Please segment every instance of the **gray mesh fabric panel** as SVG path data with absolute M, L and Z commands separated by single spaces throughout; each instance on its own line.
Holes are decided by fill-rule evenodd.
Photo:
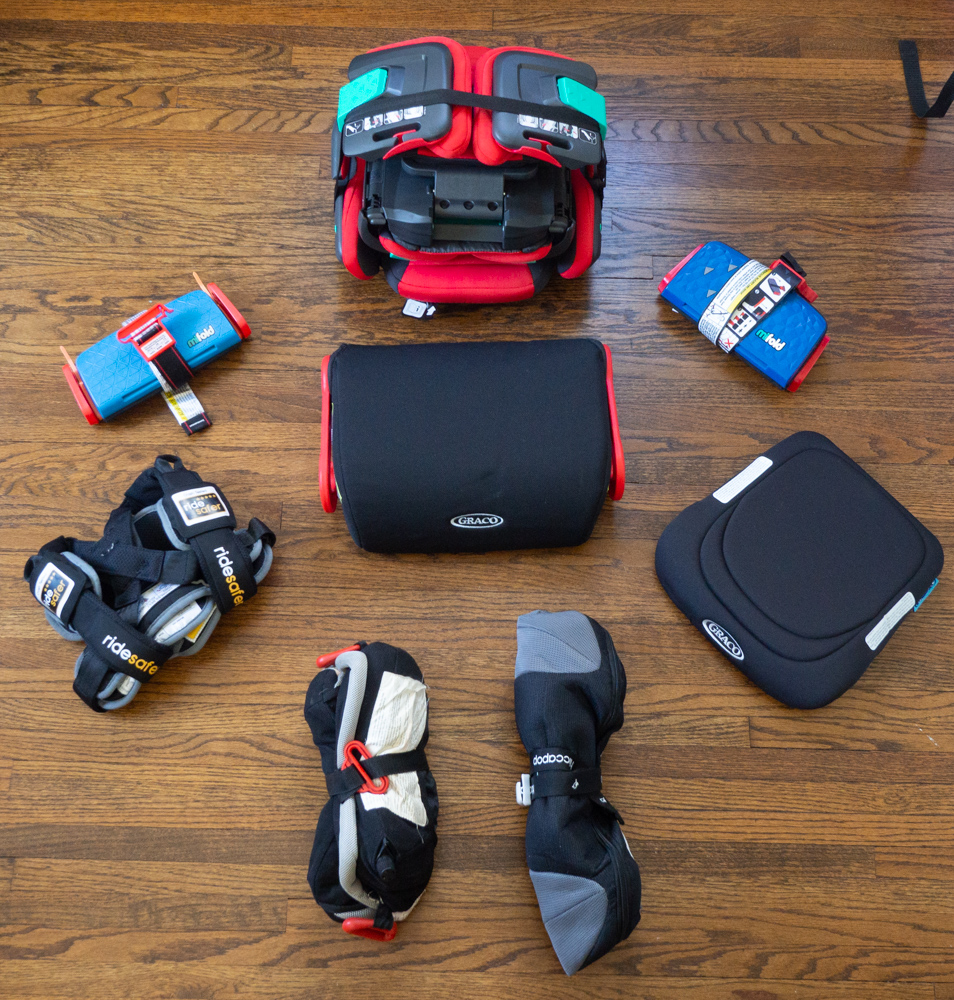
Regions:
M 599 668 L 601 661 L 599 645 L 590 622 L 582 613 L 575 611 L 547 612 L 534 611 L 518 617 L 517 629 L 518 647 L 515 669 L 515 677 L 527 672 L 572 673 L 591 672 Z
M 544 923 L 553 947 L 566 974 L 571 975 L 581 967 L 592 949 L 604 924 L 608 905 L 606 892 L 597 882 L 583 877 L 553 872 L 535 872 L 531 870 L 530 874 L 537 897 Z

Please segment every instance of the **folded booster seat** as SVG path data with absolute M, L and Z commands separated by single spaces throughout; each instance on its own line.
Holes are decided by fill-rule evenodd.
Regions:
M 547 612 L 535 611 L 518 617 L 515 677 L 515 711 L 519 734 L 530 758 L 530 773 L 523 775 L 516 788 L 518 804 L 528 807 L 525 854 L 545 926 L 564 971 L 570 975 L 599 958 L 630 934 L 640 920 L 640 872 L 620 827 L 621 816 L 602 794 L 600 760 L 611 735 L 622 727 L 627 678 L 610 636 L 596 621 L 576 611 Z
M 725 657 L 773 697 L 795 708 L 815 708 L 831 702 L 856 682 L 910 610 L 916 610 L 932 590 L 943 565 L 943 552 L 936 537 L 841 450 L 821 434 L 800 432 L 775 445 L 712 494 L 684 510 L 664 531 L 656 548 L 656 574 L 672 600 Z
M 341 89 L 332 142 L 332 170 L 335 181 L 336 252 L 347 269 L 358 279 L 372 278 L 382 266 L 389 284 L 400 294 L 421 304 L 446 302 L 487 303 L 527 299 L 546 284 L 555 269 L 565 278 L 579 277 L 599 256 L 602 193 L 605 182 L 605 105 L 592 67 L 545 50 L 520 47 L 466 47 L 447 37 L 427 37 L 375 49 L 352 60 L 348 70 L 350 82 Z
M 361 548 L 376 552 L 481 551 L 578 545 L 587 540 L 607 496 L 619 500 L 625 487 L 625 470 L 612 381 L 610 349 L 592 339 L 373 346 L 344 345 L 323 361 L 320 493 L 324 511 L 333 512 L 340 498 L 350 535 Z
M 712 241 L 698 247 L 667 273 L 658 286 L 662 297 L 698 325 L 699 331 L 715 345 L 742 358 L 781 387 L 793 393 L 801 385 L 829 342 L 826 321 L 813 304 L 818 295 L 807 283 L 804 271 L 790 254 L 784 254 L 767 267 L 722 242 Z
M 185 467 L 178 457 L 164 454 L 138 476 L 108 520 L 101 539 L 95 542 L 60 536 L 47 543 L 26 562 L 24 576 L 52 628 L 67 640 L 87 643 L 75 662 L 73 691 L 95 712 L 109 711 L 125 707 L 170 658 L 192 655 L 201 650 L 224 615 L 248 603 L 271 568 L 275 534 L 260 520 L 252 517 L 246 529 L 238 529 L 230 503 L 221 489 Z
M 424 752 L 428 737 L 428 700 L 422 674 L 413 658 L 402 649 L 381 642 L 361 643 L 318 658 L 319 671 L 308 688 L 304 715 L 319 749 L 329 797 L 319 817 L 307 877 L 317 903 L 348 933 L 375 940 L 391 940 L 396 934 L 396 925 L 410 914 L 428 883 L 433 867 L 438 809 L 437 789 Z

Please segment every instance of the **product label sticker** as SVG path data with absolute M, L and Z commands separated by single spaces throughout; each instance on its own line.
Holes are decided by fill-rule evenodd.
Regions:
M 140 345 L 142 354 L 147 360 L 151 360 L 163 351 L 174 344 L 174 339 L 169 332 L 165 330 L 161 330 L 158 334 L 154 336 Z
M 771 270 L 762 268 L 762 273 L 750 266 L 758 262 L 750 261 L 737 270 L 737 274 L 720 290 L 710 304 L 699 323 L 699 330 L 727 353 L 732 351 L 742 339 L 756 328 L 795 286 L 792 280 L 793 274 L 787 268 L 777 267 Z M 786 343 L 760 329 L 755 333 L 775 350 L 782 350 Z M 733 303 L 730 307 L 731 311 L 721 328 L 716 332 L 714 341 L 711 334 L 719 320 L 725 300 Z M 733 294 L 729 295 L 727 291 L 731 285 Z M 747 282 L 749 289 L 744 290 Z
M 215 487 L 207 484 L 193 489 L 178 492 L 172 495 L 171 499 L 186 525 L 190 526 L 217 518 L 229 516 L 228 508 Z
M 62 612 L 65 605 L 75 584 L 73 580 L 64 573 L 50 561 L 44 568 L 37 580 L 34 587 L 34 596 L 42 606 L 62 619 Z
M 722 288 L 718 290 L 701 317 L 698 326 L 701 333 L 714 344 L 732 314 L 751 290 L 769 273 L 769 269 L 756 260 L 749 260 L 737 270 Z
M 425 106 L 415 106 L 413 107 L 403 109 L 404 120 L 422 117 L 425 115 Z
M 774 302 L 780 301 L 792 286 L 780 272 L 776 269 L 769 277 L 765 279 L 760 286 L 767 296 Z

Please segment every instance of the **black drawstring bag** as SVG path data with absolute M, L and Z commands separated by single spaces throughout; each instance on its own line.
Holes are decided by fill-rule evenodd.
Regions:
M 379 941 L 394 938 L 397 924 L 408 916 L 426 887 L 433 867 L 438 807 L 436 785 L 423 750 L 428 738 L 426 689 L 420 669 L 408 652 L 383 643 L 359 644 L 317 660 L 321 669 L 308 688 L 304 713 L 321 756 L 329 797 L 319 818 L 307 877 L 317 903 L 349 933 Z
M 601 793 L 600 757 L 611 735 L 622 727 L 626 676 L 609 634 L 597 622 L 576 611 L 549 612 L 537 611 L 520 616 L 517 627 L 518 648 L 515 672 L 515 710 L 519 734 L 531 758 L 531 770 L 517 785 L 517 802 L 529 807 L 526 832 L 526 857 L 547 933 L 566 974 L 570 975 L 599 958 L 630 934 L 640 920 L 640 872 L 619 826 L 623 819 Z

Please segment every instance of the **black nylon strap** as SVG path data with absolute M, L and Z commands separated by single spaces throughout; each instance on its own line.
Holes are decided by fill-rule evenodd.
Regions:
M 954 101 L 954 74 L 952 74 L 942 88 L 933 105 L 928 105 L 921 72 L 917 44 L 912 40 L 900 40 L 899 50 L 902 61 L 907 90 L 912 109 L 917 116 L 923 118 L 939 118 L 944 116 Z
M 234 530 L 236 521 L 226 497 L 215 485 L 204 481 L 198 474 L 186 469 L 176 456 L 161 456 L 156 465 L 157 475 L 163 494 L 162 504 L 178 536 L 190 545 L 202 569 L 202 575 L 212 590 L 216 605 L 223 614 L 242 604 L 258 591 L 250 561 Z M 160 461 L 173 466 L 167 470 L 161 467 Z
M 599 793 L 601 789 L 601 772 L 599 768 L 571 770 L 570 771 L 556 770 L 539 771 L 532 774 L 531 779 L 532 795 L 533 799 L 556 796 L 591 796 Z
M 69 550 L 69 544 L 74 540 L 61 537 L 46 544 L 38 554 L 27 561 L 24 571 L 24 575 L 36 600 L 49 612 L 57 616 L 64 625 L 69 625 L 84 590 L 90 586 L 89 579 L 83 571 L 63 557 L 62 553 Z
M 140 580 L 152 584 L 158 583 L 187 584 L 196 579 L 198 574 L 198 562 L 193 552 L 180 550 L 160 551 L 124 543 L 112 542 L 105 538 L 98 542 L 73 541 L 72 551 L 101 572 Z
M 258 591 L 251 564 L 245 551 L 232 530 L 223 528 L 210 531 L 188 540 L 202 567 L 204 578 L 211 588 L 217 605 L 223 614 L 241 605 Z
M 158 368 L 166 382 L 176 390 L 186 387 L 194 373 L 173 345 L 167 348 L 151 359 L 153 365 Z
M 406 752 L 375 756 L 361 761 L 361 765 L 369 776 L 373 779 L 395 774 L 429 770 L 425 752 L 421 748 Z M 334 771 L 325 775 L 329 797 L 347 798 L 354 794 L 363 785 L 365 779 L 354 765 Z
M 102 660 L 109 668 L 130 675 L 141 681 L 149 681 L 172 654 L 172 648 L 156 642 L 138 631 L 121 617 L 90 590 L 82 592 L 70 624 L 85 640 L 90 654 Z
M 87 651 L 82 657 L 79 670 L 74 678 L 73 689 L 88 707 L 98 712 L 106 711 L 100 704 L 97 695 L 109 671 L 107 664 L 96 656 L 92 656 Z
M 400 110 L 410 106 L 424 106 L 447 104 L 521 115 L 529 115 L 546 118 L 589 129 L 601 135 L 601 124 L 588 115 L 566 105 L 548 105 L 492 95 L 484 95 L 450 89 L 440 89 L 407 95 L 383 95 L 354 108 L 346 115 L 346 122 L 391 111 Z

